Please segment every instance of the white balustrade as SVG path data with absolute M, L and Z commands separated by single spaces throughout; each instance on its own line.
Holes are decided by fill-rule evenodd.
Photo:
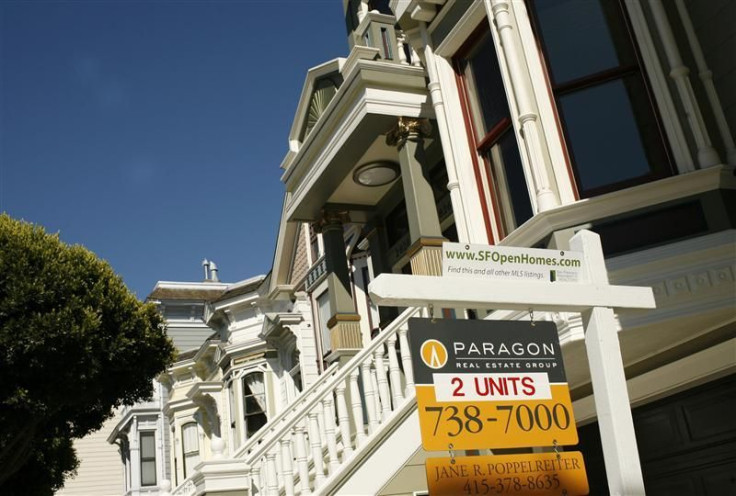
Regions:
M 286 496 L 291 496 L 295 494 L 295 490 L 291 446 L 291 437 L 287 437 L 280 440 L 281 445 L 282 467 L 281 473 L 283 481 L 283 485 Z
M 343 462 L 350 458 L 353 453 L 350 429 L 350 422 L 345 395 L 346 388 L 344 382 L 339 384 L 336 389 L 336 397 L 339 427 L 342 439 L 343 451 Z
M 327 445 L 328 455 L 328 466 L 329 474 L 332 474 L 336 472 L 339 466 L 339 462 L 337 450 L 337 441 L 335 429 L 335 422 L 334 411 L 332 407 L 332 395 L 328 395 L 322 402 L 323 408 L 323 417 L 324 421 L 325 437 Z
M 401 381 L 401 372 L 399 368 L 398 360 L 396 354 L 396 345 L 397 339 L 395 334 L 392 334 L 387 340 L 389 367 L 390 386 L 394 409 L 404 400 Z
M 363 411 L 360 392 L 358 385 L 359 368 L 355 368 L 350 375 L 350 394 L 354 425 L 356 430 L 356 449 L 364 444 L 365 438 Z
M 409 63 L 407 59 L 405 48 L 406 42 L 406 38 L 404 34 L 399 34 L 397 31 L 398 52 L 399 56 L 399 60 L 401 64 L 408 65 Z
M 304 427 L 301 425 L 297 425 L 295 429 L 296 459 L 298 468 L 300 483 L 300 494 L 303 495 L 311 494 L 309 482 L 309 472 L 308 457 L 306 445 L 306 433 Z
M 388 380 L 384 364 L 383 358 L 385 350 L 384 346 L 378 347 L 374 353 L 374 358 L 376 378 L 379 400 L 380 398 L 381 420 L 386 421 L 391 411 L 390 397 L 389 393 Z
M 277 454 L 275 450 L 271 450 L 266 456 L 266 468 L 267 490 L 267 496 L 278 496 L 279 494 L 278 473 L 276 463 Z
M 269 421 L 240 452 L 240 457 L 251 471 L 252 489 L 248 496 L 278 494 L 312 494 L 339 472 L 341 466 L 350 460 L 361 447 L 365 446 L 369 438 L 379 434 L 381 428 L 404 403 L 413 399 L 414 387 L 408 343 L 406 323 L 409 318 L 418 314 L 418 308 L 406 311 L 340 369 L 330 367 L 313 391 L 306 391 L 283 413 Z M 399 357 L 396 346 L 399 341 Z M 403 375 L 399 363 L 404 367 Z
M 368 419 L 368 430 L 369 434 L 373 434 L 377 428 L 378 424 L 375 401 L 375 394 L 371 374 L 371 365 L 370 361 L 366 361 L 361 364 L 363 390 L 364 388 L 365 401 L 364 403 Z
M 406 383 L 405 398 L 414 395 L 414 382 L 412 365 L 412 361 L 407 334 L 408 329 L 404 328 L 399 328 L 399 338 L 400 352 L 404 373 Z
M 308 425 L 309 441 L 315 473 L 315 488 L 319 487 L 325 480 L 323 455 L 321 438 L 318 420 L 318 415 L 316 411 L 311 411 L 308 415 L 309 420 Z

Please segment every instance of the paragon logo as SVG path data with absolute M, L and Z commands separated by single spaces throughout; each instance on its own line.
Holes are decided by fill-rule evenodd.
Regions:
M 432 339 L 426 341 L 421 345 L 420 354 L 422 361 L 429 367 L 433 369 L 440 369 L 447 363 L 448 357 L 448 353 L 446 347 L 439 341 Z

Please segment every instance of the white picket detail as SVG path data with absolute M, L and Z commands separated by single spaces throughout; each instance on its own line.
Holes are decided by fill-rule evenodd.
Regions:
M 399 336 L 400 352 L 406 382 L 405 397 L 414 396 L 414 381 L 412 365 L 412 360 L 407 336 L 408 328 L 406 327 L 401 327 L 398 331 Z
M 315 478 L 315 486 L 317 487 L 324 482 L 325 477 L 324 468 L 324 464 L 321 435 L 321 431 L 320 431 L 317 412 L 311 411 L 308 415 L 308 427 L 309 443 L 312 455 L 311 460 L 314 466 Z
M 296 445 L 296 457 L 300 482 L 300 495 L 306 495 L 311 494 L 309 482 L 309 468 L 306 437 L 306 431 L 301 423 L 294 426 L 294 434 Z
M 339 464 L 337 449 L 337 439 L 335 427 L 335 422 L 334 411 L 332 407 L 333 400 L 331 395 L 327 395 L 322 401 L 325 436 L 327 444 L 328 456 L 328 468 L 329 474 L 333 474 L 338 470 Z
M 396 346 L 397 338 L 395 334 L 393 334 L 387 338 L 387 345 L 388 351 L 390 386 L 393 404 L 393 408 L 396 409 L 401 402 L 403 401 L 404 397 L 402 390 L 401 377 L 401 372 L 399 368 L 396 352 Z
M 356 449 L 364 444 L 365 438 L 365 424 L 363 414 L 363 410 L 358 382 L 358 377 L 360 373 L 360 370 L 357 366 L 350 374 L 350 394 L 354 425 L 356 429 L 356 438 L 355 447 Z
M 336 387 L 336 396 L 338 416 L 339 427 L 342 440 L 343 456 L 343 461 L 349 459 L 353 453 L 352 445 L 351 447 L 350 420 L 345 395 L 346 388 L 343 382 Z
M 291 447 L 291 438 L 284 438 L 280 440 L 281 445 L 282 467 L 283 485 L 286 496 L 293 496 L 295 493 L 293 466 L 293 457 Z

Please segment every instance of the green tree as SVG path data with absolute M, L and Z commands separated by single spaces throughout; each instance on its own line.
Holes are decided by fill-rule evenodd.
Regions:
M 47 234 L 42 228 L 1 214 L 0 219 L 0 495 L 50 495 L 63 485 L 64 477 L 73 474 L 78 463 L 71 442 L 100 428 L 116 407 L 149 398 L 152 392 L 152 379 L 174 361 L 174 347 L 166 335 L 163 321 L 153 305 L 139 302 L 108 264 L 83 247 L 66 245 L 55 235 Z

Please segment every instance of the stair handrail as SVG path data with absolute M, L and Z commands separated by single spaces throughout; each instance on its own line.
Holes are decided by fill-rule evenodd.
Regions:
M 397 317 L 387 328 L 383 330 L 365 347 L 340 368 L 337 372 L 331 374 L 330 378 L 320 389 L 320 394 L 314 394 L 307 398 L 300 398 L 295 401 L 288 420 L 284 420 L 278 425 L 274 425 L 269 432 L 269 440 L 257 446 L 244 458 L 244 462 L 250 466 L 254 460 L 258 460 L 271 450 L 274 440 L 278 441 L 294 427 L 297 423 L 302 421 L 312 410 L 316 408 L 325 396 L 332 393 L 340 383 L 346 380 L 350 374 L 375 352 L 381 346 L 407 322 L 409 318 L 422 311 L 422 307 L 410 307 Z

